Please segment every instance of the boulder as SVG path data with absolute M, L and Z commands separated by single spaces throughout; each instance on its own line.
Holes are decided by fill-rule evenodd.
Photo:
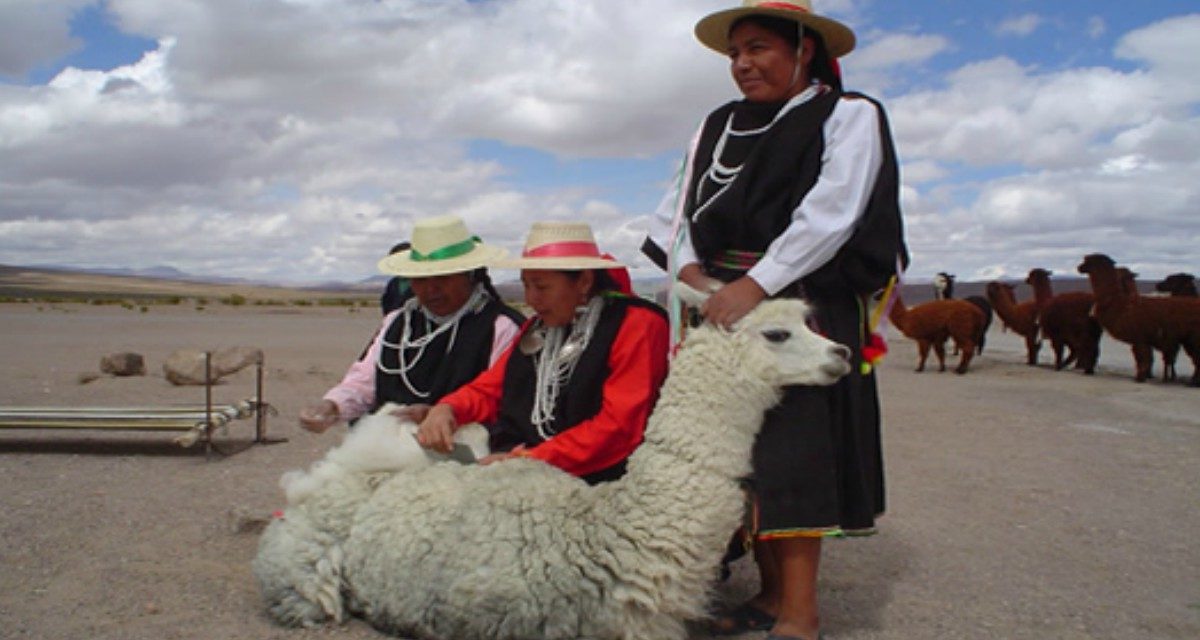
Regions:
M 118 376 L 138 376 L 145 375 L 146 371 L 145 361 L 142 355 L 130 352 L 120 352 L 104 356 L 100 362 L 100 369 L 102 373 Z
M 168 381 L 176 385 L 205 385 L 205 353 L 199 350 L 189 349 L 181 349 L 170 354 L 163 366 L 164 375 Z M 231 347 L 213 351 L 211 361 L 211 380 L 215 383 L 227 376 L 248 366 L 262 361 L 263 355 L 261 349 L 245 347 Z

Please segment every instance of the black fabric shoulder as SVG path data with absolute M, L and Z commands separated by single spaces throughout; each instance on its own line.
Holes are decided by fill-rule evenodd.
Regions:
M 902 270 L 908 266 L 910 260 L 904 237 L 903 221 L 899 201 L 899 181 L 898 162 L 886 113 L 882 105 L 875 99 L 857 92 L 846 92 L 844 98 L 867 100 L 875 106 L 879 123 L 883 158 L 878 176 L 865 209 L 850 238 L 830 261 L 803 279 L 805 288 L 811 290 L 831 290 L 848 287 L 860 294 L 871 294 L 883 288 L 897 271 L 897 263 Z

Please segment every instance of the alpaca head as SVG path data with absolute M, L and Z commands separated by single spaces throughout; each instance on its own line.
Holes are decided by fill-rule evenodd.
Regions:
M 1015 303 L 1015 299 L 1014 286 L 1010 283 L 1003 282 L 998 280 L 990 282 L 986 285 L 986 290 L 987 296 L 991 301 L 1004 300 Z
M 762 380 L 775 387 L 791 385 L 831 385 L 850 371 L 851 350 L 814 332 L 806 324 L 811 310 L 804 301 L 792 299 L 765 300 L 727 331 L 707 323 L 689 335 L 686 346 L 719 340 L 732 347 L 727 353 L 736 354 L 735 363 L 741 372 Z M 677 283 L 676 290 L 681 299 L 691 305 L 698 306 L 710 295 L 698 292 L 684 284 Z
M 1026 283 L 1032 285 L 1040 281 L 1047 281 L 1052 273 L 1050 270 L 1039 268 L 1035 268 L 1030 271 L 1025 280 Z
M 1181 273 L 1169 274 L 1165 279 L 1155 285 L 1155 291 L 1177 295 L 1188 295 L 1195 296 L 1197 292 L 1195 281 L 1195 276 L 1189 273 Z
M 1098 253 L 1086 255 L 1077 269 L 1080 274 L 1089 274 L 1097 272 L 1101 270 L 1110 270 L 1115 268 L 1115 262 L 1107 255 Z

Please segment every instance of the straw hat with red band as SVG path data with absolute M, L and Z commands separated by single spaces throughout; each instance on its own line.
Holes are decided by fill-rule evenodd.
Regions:
M 382 272 L 411 278 L 428 277 L 473 271 L 481 267 L 491 266 L 497 260 L 508 254 L 504 249 L 483 244 L 478 237 L 471 235 L 462 220 L 458 216 L 449 215 L 417 220 L 413 230 L 410 249 L 395 253 L 384 258 L 377 265 Z
M 781 18 L 797 22 L 821 35 L 828 53 L 833 58 L 841 57 L 854 49 L 856 41 L 853 31 L 840 22 L 814 14 L 809 0 L 790 0 L 782 1 L 760 0 L 743 0 L 742 7 L 715 12 L 701 19 L 695 27 L 695 35 L 702 44 L 722 54 L 727 54 L 729 46 L 728 33 L 735 21 L 748 16 L 767 16 Z
M 591 227 L 587 223 L 556 222 L 536 222 L 532 225 L 521 256 L 499 261 L 494 265 L 501 268 L 563 270 L 606 269 L 625 266 L 598 250 Z

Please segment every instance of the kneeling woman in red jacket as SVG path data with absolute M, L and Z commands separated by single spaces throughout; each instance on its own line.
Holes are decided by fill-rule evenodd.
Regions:
M 499 262 L 496 267 L 520 268 L 526 302 L 535 312 L 507 352 L 476 379 L 439 400 L 421 422 L 418 439 L 424 447 L 448 452 L 457 426 L 473 422 L 489 425 L 493 455 L 480 461 L 485 464 L 517 456 L 538 458 L 593 483 L 615 479 L 624 473 L 625 460 L 641 442 L 645 426 L 666 375 L 669 332 L 664 310 L 631 294 L 622 265 L 600 253 L 588 224 L 542 221 L 532 226 L 521 258 Z

